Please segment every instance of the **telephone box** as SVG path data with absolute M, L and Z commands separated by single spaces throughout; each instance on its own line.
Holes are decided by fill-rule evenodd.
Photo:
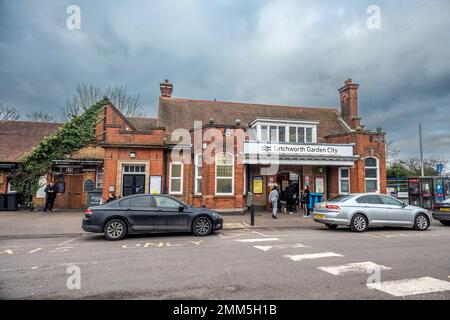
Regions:
M 443 201 L 449 197 L 449 179 L 445 177 L 409 177 L 408 180 L 408 188 L 409 204 L 425 208 L 426 209 L 432 209 L 434 204 L 439 203 Z

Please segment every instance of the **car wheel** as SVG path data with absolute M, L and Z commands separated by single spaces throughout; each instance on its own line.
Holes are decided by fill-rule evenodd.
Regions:
M 324 224 L 330 229 L 335 229 L 339 226 L 338 225 L 332 224 Z
M 211 220 L 206 217 L 199 217 L 194 220 L 193 225 L 193 233 L 197 236 L 206 236 L 212 232 L 212 224 Z
M 104 228 L 104 235 L 107 240 L 109 240 L 113 241 L 122 239 L 126 234 L 127 230 L 127 227 L 125 222 L 119 219 L 114 219 L 107 222 Z
M 440 220 L 440 223 L 445 226 L 450 226 L 450 221 Z
M 368 227 L 368 223 L 367 219 L 364 215 L 360 214 L 357 214 L 353 216 L 350 226 L 352 231 L 357 232 L 365 232 Z
M 415 219 L 414 225 L 414 229 L 423 231 L 428 229 L 430 225 L 428 218 L 423 214 L 418 214 Z

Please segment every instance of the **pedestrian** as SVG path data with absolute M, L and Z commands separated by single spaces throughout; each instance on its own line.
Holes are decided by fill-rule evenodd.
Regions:
M 273 219 L 277 219 L 277 214 L 279 198 L 279 194 L 277 186 L 273 186 L 272 190 L 269 195 L 269 202 L 271 203 L 272 207 L 272 217 Z
M 52 182 L 50 182 L 44 190 L 44 191 L 46 194 L 46 200 L 45 204 L 44 211 L 45 212 L 49 211 L 52 212 L 53 208 L 57 193 L 57 189 L 56 185 Z
M 304 207 L 305 212 L 304 217 L 310 217 L 310 210 L 309 206 L 310 200 L 310 195 L 309 186 L 306 186 L 304 190 L 301 195 L 301 202 Z
M 294 192 L 293 187 L 290 183 L 286 189 L 286 194 L 285 192 L 286 198 L 286 202 L 287 210 L 291 216 L 292 214 L 293 216 L 294 195 L 295 196 Z
M 112 201 L 117 200 L 117 195 L 116 197 L 115 193 L 110 193 L 109 197 L 106 201 L 105 203 L 108 203 Z

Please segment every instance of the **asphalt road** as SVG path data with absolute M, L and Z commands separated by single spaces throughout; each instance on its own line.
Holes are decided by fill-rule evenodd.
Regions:
M 329 230 L 318 225 L 311 228 L 302 228 L 222 231 L 208 237 L 200 238 L 188 234 L 132 236 L 118 242 L 106 242 L 101 235 L 89 234 L 78 236 L 0 238 L 0 299 L 259 299 L 450 299 L 450 228 L 437 225 L 424 233 L 407 229 L 375 229 L 362 234 L 353 233 L 346 229 Z M 79 266 L 80 275 L 80 289 L 68 289 L 67 280 L 79 270 L 71 265 Z

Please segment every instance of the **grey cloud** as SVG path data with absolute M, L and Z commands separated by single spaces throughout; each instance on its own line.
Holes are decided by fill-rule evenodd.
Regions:
M 174 84 L 174 96 L 184 97 L 312 106 L 339 107 L 338 89 L 349 76 L 360 84 L 359 103 L 363 122 L 370 128 L 382 127 L 399 146 L 405 156 L 417 154 L 417 124 L 423 122 L 427 155 L 435 155 L 438 149 L 450 160 L 450 58 L 450 46 L 447 40 L 450 27 L 450 2 L 444 0 L 418 1 L 378 1 L 382 15 L 382 29 L 374 31 L 366 28 L 367 8 L 374 1 L 296 1 L 292 0 L 266 1 L 195 1 L 78 1 L 82 15 L 82 30 L 70 31 L 65 26 L 67 6 L 73 1 L 0 1 L 0 100 L 27 113 L 42 110 L 55 113 L 74 92 L 77 83 L 91 83 L 98 86 L 127 85 L 133 93 L 139 93 L 148 109 L 148 115 L 155 115 L 159 93 L 158 83 L 168 77 Z

